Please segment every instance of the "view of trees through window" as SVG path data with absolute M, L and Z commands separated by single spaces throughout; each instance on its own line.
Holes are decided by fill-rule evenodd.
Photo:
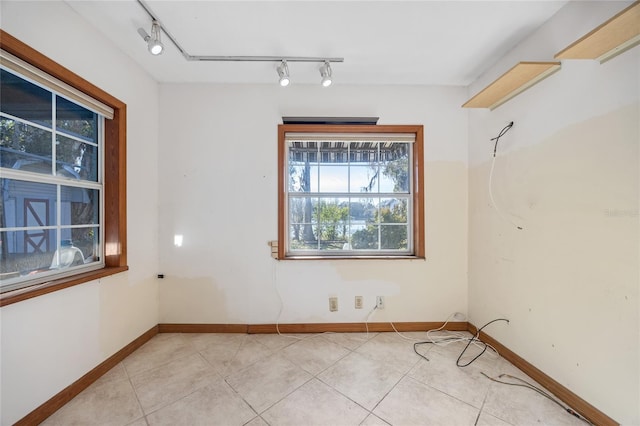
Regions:
M 342 141 L 300 140 L 290 139 L 288 143 L 288 196 L 289 250 L 293 252 L 300 251 L 322 251 L 377 252 L 382 251 L 407 252 L 411 250 L 410 227 L 411 196 L 410 191 L 410 167 L 411 143 L 385 140 Z

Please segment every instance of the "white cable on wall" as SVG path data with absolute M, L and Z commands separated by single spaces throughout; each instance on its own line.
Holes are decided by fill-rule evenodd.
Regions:
M 496 203 L 493 194 L 493 177 L 496 160 L 497 155 L 496 154 L 498 142 L 501 137 L 515 124 L 511 122 L 502 129 L 496 137 L 491 139 L 492 141 L 495 140 L 493 156 L 491 167 L 489 175 L 489 181 L 488 185 L 490 201 L 492 206 L 500 218 L 511 223 L 515 227 L 519 230 L 524 229 L 512 220 L 504 215 Z
M 524 229 L 515 223 L 514 221 L 504 215 L 494 200 L 492 186 L 493 188 L 493 182 L 492 184 L 493 179 L 494 169 L 496 160 L 496 156 L 494 155 L 491 166 L 489 177 L 489 193 L 491 204 L 494 209 L 500 218 L 511 223 L 515 227 L 520 230 Z

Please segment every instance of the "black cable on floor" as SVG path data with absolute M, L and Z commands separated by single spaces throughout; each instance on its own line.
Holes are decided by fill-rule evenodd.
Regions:
M 509 319 L 499 318 L 491 321 L 487 323 L 479 329 L 477 331 L 476 335 L 469 340 L 467 344 L 463 350 L 460 354 L 456 362 L 457 366 L 462 368 L 468 366 L 486 352 L 488 345 L 482 341 L 478 338 L 481 331 L 489 325 L 495 322 L 500 321 L 505 321 L 509 324 Z M 461 365 L 460 360 L 472 342 L 473 342 L 476 340 L 484 345 L 484 347 L 482 351 L 470 361 L 468 363 Z
M 500 380 L 493 378 L 482 372 L 481 374 L 490 380 L 498 383 L 506 385 L 523 387 L 534 391 L 545 397 L 555 403 L 568 413 L 581 420 L 588 424 L 593 425 L 590 421 L 569 407 L 562 404 L 549 394 L 543 390 L 524 380 L 520 378 L 507 374 L 502 374 L 497 377 L 500 378 L 506 377 L 520 382 L 522 383 L 513 383 Z
M 466 367 L 472 363 L 483 354 L 487 350 L 488 346 L 487 344 L 481 341 L 478 337 L 481 331 L 486 327 L 494 322 L 499 321 L 503 321 L 510 322 L 506 319 L 501 318 L 495 319 L 489 322 L 483 326 L 477 331 L 476 335 L 468 339 L 468 343 L 460 354 L 455 364 L 459 367 Z M 474 341 L 480 342 L 484 347 L 481 353 L 475 357 L 469 362 L 467 364 L 461 365 L 458 363 L 468 348 Z M 414 342 L 414 352 L 425 360 L 430 361 L 427 357 L 419 352 L 418 353 L 417 346 L 425 344 L 437 344 L 433 341 Z M 437 343 L 449 341 L 458 341 L 462 340 L 458 337 L 444 337 L 439 339 Z
M 456 361 L 456 365 L 462 368 L 470 365 L 487 351 L 488 345 L 480 340 L 479 336 L 482 330 L 491 324 L 498 321 L 505 321 L 509 323 L 509 319 L 499 318 L 487 323 L 477 330 L 475 335 L 468 339 L 467 344 L 458 357 Z M 506 385 L 523 387 L 534 391 L 554 402 L 565 411 L 575 417 L 590 425 L 594 425 L 590 421 L 569 407 L 565 406 L 545 391 L 520 378 L 506 374 L 499 375 L 497 379 L 489 376 L 483 372 L 480 373 L 489 379 L 489 380 Z M 463 356 L 469 347 L 475 340 L 484 345 L 483 350 L 466 364 L 461 365 L 460 360 Z M 427 357 L 417 351 L 417 346 L 424 344 L 435 344 L 436 342 L 432 341 L 414 342 L 414 352 L 429 362 Z M 459 341 L 460 337 L 444 337 L 436 343 L 450 341 Z M 511 383 L 498 379 L 505 377 L 521 382 L 522 383 Z

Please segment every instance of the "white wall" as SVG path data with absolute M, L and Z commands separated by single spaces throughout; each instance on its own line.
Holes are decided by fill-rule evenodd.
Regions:
M 236 85 L 161 84 L 160 109 L 161 118 L 160 131 L 160 261 L 166 277 L 160 284 L 160 321 L 167 323 L 275 323 L 282 303 L 281 323 L 346 322 L 363 321 L 378 295 L 386 296 L 386 309 L 375 313 L 371 321 L 441 321 L 454 311 L 467 312 L 467 129 L 466 114 L 460 107 L 466 95 L 464 88 L 340 86 L 337 74 L 337 84 L 329 88 L 318 86 Z M 380 116 L 379 124 L 421 124 L 425 126 L 426 260 L 377 261 L 373 260 L 308 261 L 274 261 L 266 242 L 277 239 L 277 128 L 282 116 Z M 328 296 L 339 296 L 339 312 L 330 313 L 328 308 Z M 364 295 L 365 310 L 354 310 L 354 295 Z M 173 246 L 173 234 L 184 234 L 184 245 L 179 248 Z
M 462 111 L 460 104 L 519 60 L 551 59 L 554 53 L 625 6 L 616 2 L 570 2 L 553 20 L 479 79 L 468 92 L 462 88 L 335 86 L 325 90 L 317 86 L 235 85 L 162 85 L 159 91 L 155 82 L 62 2 L 0 2 L 2 28 L 128 104 L 128 190 L 129 272 L 4 307 L 0 311 L 2 424 L 12 424 L 158 322 L 195 323 L 274 323 L 280 314 L 280 323 L 362 321 L 367 312 L 353 309 L 353 295 L 364 295 L 366 306 L 372 306 L 375 295 L 387 296 L 387 310 L 376 313 L 372 321 L 438 321 L 454 311 L 468 311 L 476 326 L 503 315 L 512 321 L 486 331 L 617 421 L 640 424 L 639 405 L 638 219 L 638 59 L 639 47 L 605 64 L 565 61 L 563 70 L 494 111 Z M 273 261 L 266 243 L 277 235 L 276 126 L 282 115 L 381 116 L 380 124 L 425 124 L 426 261 Z M 500 142 L 494 187 L 496 201 L 507 216 L 525 228 L 522 232 L 497 217 L 488 200 L 487 185 L 492 145 L 489 140 L 511 119 L 516 125 Z M 327 297 L 340 297 L 340 311 L 329 314 Z M 184 247 L 173 247 L 173 234 L 184 234 Z M 156 272 L 167 274 L 158 287 Z
M 640 394 L 639 241 L 639 138 L 640 47 L 635 48 L 601 65 L 594 61 L 563 61 L 562 70 L 493 111 L 475 110 L 469 113 L 469 309 L 471 321 L 478 326 L 498 317 L 510 318 L 510 324 L 497 323 L 485 331 L 600 410 L 624 424 L 640 424 Z M 558 51 L 627 5 L 619 2 L 572 2 L 472 86 L 470 96 L 519 60 L 551 60 Z M 493 179 L 493 192 L 497 206 L 508 220 L 502 220 L 489 200 L 488 184 L 494 136 L 511 120 L 515 126 L 500 140 Z M 518 231 L 510 221 L 525 228 Z
M 0 12 L 2 29 L 128 104 L 127 158 L 128 164 L 128 272 L 3 307 L 0 311 L 1 329 L 1 424 L 8 425 L 17 421 L 150 328 L 158 323 L 157 268 L 157 182 L 158 86 L 152 79 L 82 19 L 63 2 L 13 2 L 2 0 Z

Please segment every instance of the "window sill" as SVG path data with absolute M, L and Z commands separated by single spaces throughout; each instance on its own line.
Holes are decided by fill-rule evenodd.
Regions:
M 114 267 L 107 267 L 100 269 L 75 275 L 71 277 L 66 277 L 19 289 L 0 294 L 0 307 L 8 305 L 63 289 L 116 274 L 128 270 L 128 266 L 118 266 Z

